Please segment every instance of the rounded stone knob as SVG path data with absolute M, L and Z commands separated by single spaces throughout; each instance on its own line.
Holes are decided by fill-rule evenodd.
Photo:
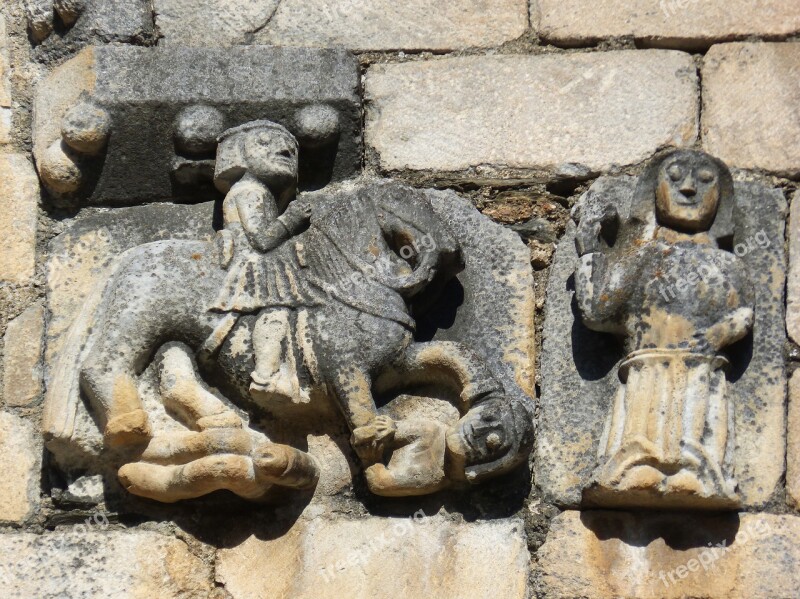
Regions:
M 42 180 L 50 191 L 60 194 L 66 194 L 78 191 L 83 181 L 83 174 L 79 166 L 76 155 L 62 141 L 58 140 L 48 147 L 38 161 L 37 166 Z
M 62 138 L 69 147 L 82 154 L 95 155 L 102 151 L 108 140 L 111 128 L 111 118 L 106 110 L 88 101 L 83 100 L 74 106 L 66 113 L 62 122 Z
M 295 114 L 295 122 L 296 136 L 301 145 L 312 148 L 324 146 L 329 144 L 336 140 L 340 131 L 340 119 L 338 111 L 334 108 L 325 104 L 317 104 L 304 107 Z
M 175 146 L 177 151 L 189 156 L 206 155 L 214 152 L 217 144 L 217 138 L 225 131 L 225 117 L 219 110 L 213 107 L 202 105 L 194 105 L 186 108 L 177 116 L 175 127 Z
M 53 5 L 54 8 L 65 25 L 70 26 L 76 21 L 83 11 L 86 3 L 85 0 L 54 0 Z

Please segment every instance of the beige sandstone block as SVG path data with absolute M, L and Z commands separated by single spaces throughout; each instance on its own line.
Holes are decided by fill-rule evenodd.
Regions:
M 696 70 L 689 55 L 672 51 L 651 50 L 535 56 L 511 55 L 451 58 L 439 60 L 374 66 L 367 73 L 365 87 L 367 106 L 366 141 L 378 156 L 383 170 L 425 170 L 456 171 L 473 168 L 487 174 L 507 168 L 553 170 L 563 174 L 584 175 L 642 161 L 664 145 L 685 146 L 693 143 L 697 135 L 698 106 Z
M 62 599 L 95 598 L 136 599 L 189 599 L 209 597 L 211 592 L 210 566 L 194 555 L 183 541 L 153 532 L 131 531 L 107 531 L 107 519 L 101 514 L 89 518 L 87 522 L 68 529 L 38 535 L 23 533 L 0 535 L 0 571 L 3 576 L 3 597 L 10 599 L 30 599 L 36 597 L 58 597 Z
M 545 41 L 566 45 L 582 45 L 606 38 L 629 36 L 656 46 L 693 49 L 707 47 L 714 43 L 750 36 L 777 37 L 800 32 L 800 4 L 793 0 L 638 0 L 634 2 L 627 0 L 532 0 L 532 18 L 534 26 Z
M 29 517 L 38 503 L 40 470 L 40 459 L 41 449 L 35 440 L 35 434 L 31 423 L 9 413 L 0 413 L 0 469 L 3 473 L 3 481 L 0 485 L 0 523 L 22 523 Z M 2 549 L 0 549 L 0 561 L 2 558 Z
M 382 0 L 246 0 L 155 0 L 156 20 L 166 44 L 183 45 L 228 45 L 246 43 L 277 45 L 325 47 L 342 46 L 356 50 L 446 50 L 471 47 L 491 47 L 519 37 L 528 28 L 528 8 L 526 0 L 449 0 L 445 3 L 428 0 L 405 0 L 401 2 Z
M 388 599 L 398 597 L 429 597 L 439 599 L 525 599 L 530 559 L 521 520 L 507 520 L 456 524 L 437 517 L 426 518 L 419 514 L 418 519 L 369 517 L 356 520 L 329 520 L 323 517 L 299 521 L 284 535 L 251 536 L 236 547 L 219 550 L 216 578 L 235 599 L 319 599 L 348 597 L 352 599 Z
M 33 167 L 27 157 L 21 154 L 0 154 L 0 236 L 3 240 L 3 250 L 0 254 L 0 282 L 23 284 L 29 283 L 34 276 L 35 268 L 35 250 L 39 193 L 39 182 Z
M 786 176 L 797 176 L 800 172 L 800 115 L 797 110 L 800 103 L 800 43 L 732 43 L 712 47 L 706 55 L 702 72 L 703 88 L 703 144 L 706 151 L 720 158 L 730 166 L 746 169 L 760 169 Z
M 44 310 L 42 304 L 36 304 L 28 309 L 8 324 L 4 339 L 3 398 L 5 405 L 19 407 L 29 405 L 39 398 L 42 390 L 42 371 L 41 366 L 44 326 Z
M 786 486 L 788 503 L 797 509 L 800 509 L 800 371 L 795 371 L 789 380 L 788 404 L 789 402 L 788 415 L 786 469 Z
M 561 514 L 553 520 L 545 543 L 538 552 L 538 581 L 543 595 L 549 599 L 584 597 L 593 598 L 677 599 L 686 597 L 709 599 L 795 598 L 800 581 L 800 517 L 765 514 L 692 515 L 638 514 L 605 511 L 587 512 L 569 511 Z
M 11 106 L 10 69 L 8 46 L 8 39 L 5 18 L 0 14 L 0 107 L 7 108 Z

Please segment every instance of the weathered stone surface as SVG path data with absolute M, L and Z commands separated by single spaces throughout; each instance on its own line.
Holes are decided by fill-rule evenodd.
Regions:
M 8 41 L 6 29 L 5 18 L 0 14 L 0 144 L 5 144 L 10 142 L 11 117 L 11 98 L 10 69 L 8 47 Z
M 172 599 L 209 597 L 213 588 L 210 566 L 194 554 L 183 541 L 153 532 L 135 531 L 107 531 L 108 521 L 102 513 L 76 526 L 39 535 L 24 533 L 5 534 L 0 537 L 0 567 L 3 574 L 3 596 L 12 599 L 28 599 L 34 597 L 61 597 L 65 599 L 76 599 L 90 597 L 138 598 L 153 597 Z
M 744 244 L 742 259 L 750 275 L 756 295 L 756 310 L 752 341 L 742 341 L 746 346 L 731 352 L 734 373 L 729 387 L 734 413 L 735 446 L 733 465 L 744 506 L 760 506 L 772 498 L 783 473 L 783 449 L 785 434 L 784 400 L 786 387 L 782 346 L 785 339 L 783 292 L 785 281 L 785 261 L 783 247 L 786 201 L 781 192 L 752 183 L 736 183 L 736 231 L 733 244 Z M 608 335 L 587 330 L 575 317 L 573 274 L 578 261 L 575 245 L 575 228 L 571 223 L 559 245 L 550 273 L 543 337 L 541 416 L 537 432 L 536 480 L 549 499 L 560 505 L 575 507 L 581 503 L 581 493 L 597 463 L 597 450 L 606 417 L 618 385 L 617 366 L 625 353 L 611 342 Z M 589 192 L 616 198 L 619 214 L 625 215 L 634 191 L 635 179 L 627 177 L 598 180 Z
M 702 127 L 704 148 L 732 166 L 747 169 L 759 169 L 794 178 L 800 175 L 800 120 L 797 115 L 797 107 L 800 102 L 800 88 L 794 83 L 800 79 L 800 43 L 733 43 L 713 46 L 706 55 L 702 71 L 703 89 L 703 116 Z M 795 10 L 800 10 L 796 3 L 792 3 Z
M 729 41 L 747 36 L 774 37 L 791 35 L 800 31 L 800 7 L 791 0 L 778 0 L 754 3 L 750 0 L 642 0 L 634 3 L 623 0 L 601 0 L 593 2 L 582 0 L 532 0 L 532 18 L 534 26 L 545 41 L 559 45 L 585 45 L 605 38 L 630 37 L 652 46 L 695 49 L 704 48 L 721 41 Z
M 34 40 L 41 43 L 36 52 L 38 56 L 48 59 L 58 58 L 88 44 L 113 42 L 142 44 L 152 41 L 154 33 L 154 24 L 149 0 L 25 0 L 29 30 Z M 61 23 L 55 28 L 55 18 L 56 14 Z
M 0 281 L 18 284 L 26 284 L 32 280 L 35 270 L 35 249 L 39 195 L 39 182 L 33 167 L 27 157 L 21 154 L 0 154 L 0 236 L 3 240 L 3 251 L 0 255 Z
M 41 367 L 44 327 L 44 309 L 41 303 L 36 303 L 8 324 L 4 339 L 3 400 L 6 406 L 22 407 L 30 405 L 40 397 L 42 389 L 42 371 Z
M 800 371 L 795 370 L 789 381 L 788 404 L 787 443 L 786 466 L 786 486 L 788 503 L 797 509 L 800 509 Z
M 526 598 L 529 558 L 522 521 L 506 520 L 457 524 L 435 517 L 426 518 L 419 514 L 417 518 L 386 518 L 372 517 L 356 520 L 318 518 L 298 521 L 284 536 L 277 538 L 265 535 L 251 536 L 236 546 L 218 552 L 217 579 L 235 599 L 263 599 L 289 596 L 293 599 L 314 599 L 348 597 L 359 599 L 394 597 L 435 597 L 439 599 L 487 599 L 499 597 L 506 599 Z
M 685 146 L 696 140 L 698 119 L 697 76 L 690 56 L 678 52 L 651 50 L 548 56 L 524 56 L 514 55 L 452 58 L 434 61 L 374 66 L 368 70 L 364 89 L 367 101 L 366 142 L 377 154 L 381 168 L 388 170 L 432 170 L 453 171 L 476 169 L 479 176 L 505 168 L 553 170 L 565 176 L 582 176 L 641 161 L 665 145 Z
M 787 279 L 787 312 L 786 323 L 789 336 L 795 343 L 800 343 L 800 192 L 796 192 L 793 197 L 790 209 L 788 239 L 789 261 L 789 269 Z
M 3 412 L 0 415 L 0 464 L 4 479 L 0 489 L 0 523 L 22 523 L 29 517 L 38 503 L 41 455 L 41 448 L 35 439 L 33 427 L 31 423 L 15 415 Z
M 196 369 L 187 352 L 202 355 L 221 315 L 209 312 L 225 277 L 215 245 L 207 243 L 212 218 L 209 205 L 196 207 L 157 205 L 116 210 L 83 219 L 51 243 L 48 279 L 50 318 L 47 353 L 48 394 L 43 425 L 49 448 L 62 468 L 103 470 L 105 463 L 98 422 L 108 435 L 111 419 L 100 401 L 82 402 L 77 376 L 99 360 L 128 360 L 128 348 L 149 359 L 166 341 L 183 341 L 184 349 L 168 347 L 142 376 L 123 364 L 101 369 L 114 377 L 126 376 L 133 391 L 129 413 L 147 414 L 152 444 L 136 464 L 119 471 L 124 484 L 132 493 L 168 502 L 212 492 L 211 484 L 195 485 L 177 470 L 171 483 L 154 476 L 165 465 L 164 440 L 209 442 L 206 447 L 229 446 L 251 459 L 255 446 L 241 434 L 255 403 L 272 416 L 253 423 L 272 443 L 304 448 L 321 464 L 318 494 L 336 494 L 350 482 L 349 431 L 344 434 L 336 402 L 359 401 L 358 415 L 398 421 L 397 445 L 386 449 L 410 460 L 411 475 L 387 490 L 367 477 L 373 493 L 402 495 L 430 493 L 447 486 L 481 481 L 521 465 L 532 447 L 533 329 L 534 298 L 527 249 L 518 236 L 483 217 L 470 203 L 450 192 L 416 190 L 391 181 L 360 179 L 294 197 L 281 218 L 288 218 L 295 206 L 311 205 L 308 228 L 301 227 L 295 243 L 281 248 L 303 248 L 304 276 L 319 289 L 305 319 L 315 345 L 302 358 L 317 374 L 298 369 L 308 400 L 261 398 L 253 389 L 255 314 L 234 321 L 219 342 L 219 353 Z M 397 211 L 405 215 L 396 225 L 407 247 L 393 250 L 381 243 L 379 268 L 401 268 L 399 277 L 418 274 L 397 262 L 397 253 L 419 252 L 421 265 L 433 251 L 433 286 L 448 284 L 446 292 L 431 288 L 426 311 L 414 312 L 420 344 L 400 329 L 399 350 L 390 345 L 390 359 L 359 352 L 384 351 L 378 342 L 360 342 L 347 353 L 346 369 L 366 362 L 374 371 L 374 395 L 332 394 L 322 382 L 344 353 L 328 344 L 350 340 L 351 330 L 336 335 L 335 327 L 351 322 L 363 308 L 368 315 L 385 309 L 367 298 L 379 288 L 393 312 L 359 331 L 383 339 L 409 307 L 401 300 L 391 303 L 392 277 L 381 287 L 370 285 L 364 290 L 344 275 L 320 280 L 315 252 L 329 244 L 328 235 L 344 235 L 335 247 L 363 247 L 354 228 L 363 228 L 370 248 L 379 234 L 376 203 L 387 220 Z M 220 178 L 235 172 L 235 137 L 275 132 L 285 142 L 285 130 L 261 121 L 236 130 L 221 141 Z M 479 435 L 495 435 L 486 445 L 489 459 L 479 461 L 475 476 L 470 477 L 474 463 L 458 460 L 458 438 L 486 416 Z M 196 415 L 209 406 L 217 417 L 226 413 L 225 438 L 204 429 Z M 263 487 L 248 478 L 246 489 L 226 457 L 231 490 L 252 500 Z M 416 447 L 430 437 L 442 441 L 441 453 L 423 457 Z M 261 189 L 256 178 L 235 182 L 228 195 L 232 201 L 244 190 Z M 133 249 L 115 262 L 114 257 L 148 239 L 171 239 Z M 218 391 L 213 397 L 201 379 L 214 380 Z M 400 458 L 389 461 L 393 472 L 402 471 Z M 109 387 L 94 384 L 100 378 L 84 375 L 104 394 Z M 194 227 L 196 242 L 181 242 Z M 226 235 L 237 229 L 223 218 Z M 432 482 L 417 474 L 433 471 Z M 376 465 L 363 456 L 365 469 Z M 413 432 L 422 421 L 425 432 Z M 254 162 L 253 172 L 265 172 Z M 222 210 L 231 212 L 228 198 Z M 337 232 L 328 226 L 335 218 Z M 135 308 L 140 301 L 152 307 Z
M 51 191 L 90 204 L 128 205 L 171 198 L 195 202 L 219 197 L 212 185 L 215 147 L 200 146 L 201 156 L 187 139 L 199 131 L 212 140 L 223 131 L 214 122 L 226 129 L 251 120 L 267 118 L 285 125 L 301 140 L 300 183 L 303 189 L 316 189 L 333 180 L 347 179 L 359 169 L 361 160 L 359 78 L 356 60 L 344 50 L 259 47 L 239 47 L 232 49 L 103 47 L 87 49 L 52 72 L 37 88 L 34 111 L 34 153 L 40 173 Z M 329 112 L 320 112 L 325 122 L 299 117 L 308 106 L 323 106 L 335 112 L 334 127 L 339 134 L 331 135 Z M 203 106 L 214 118 L 208 124 L 185 118 L 188 110 Z M 97 154 L 109 129 L 114 130 L 104 153 Z M 92 117 L 74 119 L 76 104 L 89 105 L 80 113 Z M 313 137 L 319 132 L 327 137 L 321 141 Z
M 156 21 L 167 45 L 208 46 L 210 37 L 214 46 L 247 43 L 287 46 L 322 47 L 342 46 L 356 50 L 449 50 L 476 46 L 489 47 L 517 38 L 526 30 L 528 23 L 528 9 L 526 0 L 454 0 L 432 4 L 429 0 L 409 0 L 399 3 L 382 0 L 265 0 L 257 2 L 237 0 L 155 0 Z
M 656 515 L 601 511 L 579 512 L 570 511 L 557 516 L 553 521 L 545 543 L 538 552 L 538 568 L 535 574 L 541 595 L 553 599 L 581 597 L 604 598 L 668 599 L 688 597 L 707 599 L 749 599 L 755 597 L 788 598 L 795 596 L 800 582 L 800 517 L 763 514 L 733 514 L 726 516 Z

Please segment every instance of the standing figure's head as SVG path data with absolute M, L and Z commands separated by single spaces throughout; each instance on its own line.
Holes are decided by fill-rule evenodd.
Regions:
M 298 161 L 299 147 L 296 139 L 285 127 L 270 121 L 262 120 L 248 123 L 228 130 L 220 136 L 215 171 L 215 185 L 222 193 L 227 193 L 232 185 L 247 173 L 266 184 L 277 197 L 283 197 L 296 191 L 298 180 Z
M 701 152 L 687 151 L 680 151 L 668 155 L 661 163 L 658 169 L 655 199 L 657 220 L 659 224 L 678 230 L 691 233 L 708 231 L 714 222 L 720 202 L 721 194 L 721 182 L 723 174 L 718 163 L 709 156 Z

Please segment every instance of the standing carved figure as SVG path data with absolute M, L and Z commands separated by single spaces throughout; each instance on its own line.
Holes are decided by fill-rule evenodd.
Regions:
M 674 151 L 653 161 L 638 183 L 629 218 L 622 220 L 610 198 L 589 197 L 575 212 L 580 262 L 575 274 L 576 299 L 583 321 L 589 329 L 616 334 L 624 340 L 626 356 L 619 366 L 620 385 L 612 403 L 599 448 L 599 465 L 583 495 L 586 501 L 597 505 L 732 507 L 739 503 L 732 465 L 733 411 L 727 392 L 725 348 L 745 337 L 753 326 L 753 293 L 742 261 L 723 247 L 731 241 L 734 203 L 731 173 L 723 163 L 699 151 Z

